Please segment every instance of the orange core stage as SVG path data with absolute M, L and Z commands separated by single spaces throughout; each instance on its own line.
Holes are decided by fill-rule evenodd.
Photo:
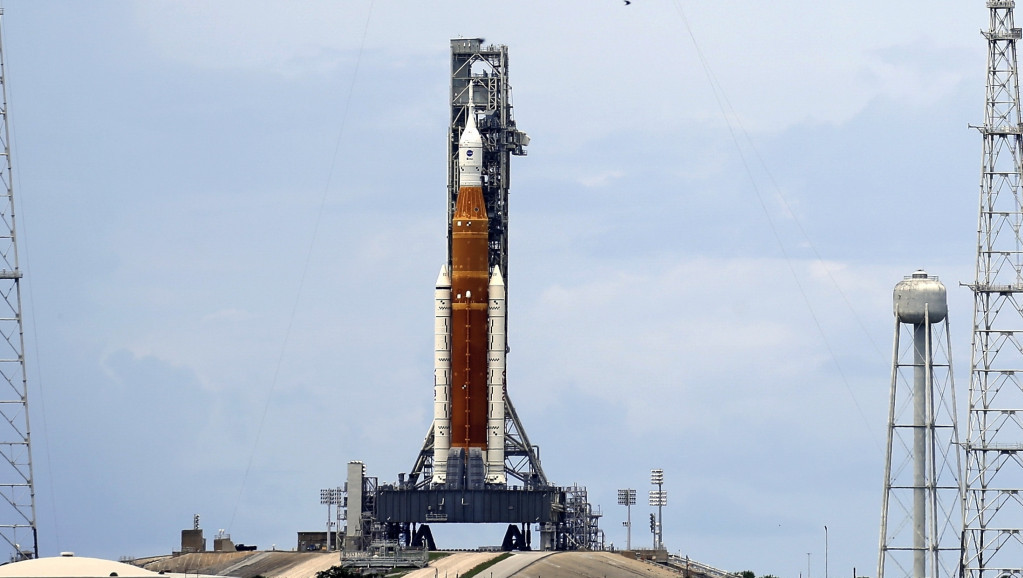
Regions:
M 487 336 L 489 270 L 488 263 L 488 219 L 481 186 L 465 186 L 460 188 L 452 221 L 451 326 L 451 448 L 487 448 L 488 395 L 487 372 L 488 341 Z

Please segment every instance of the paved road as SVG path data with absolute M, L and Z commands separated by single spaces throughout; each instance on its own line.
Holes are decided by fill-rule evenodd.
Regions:
M 460 552 L 433 561 L 428 567 L 416 570 L 405 575 L 405 578 L 454 578 L 484 562 L 498 556 L 500 553 L 490 552 Z
M 311 555 L 305 560 L 285 570 L 272 574 L 276 578 L 300 578 L 315 577 L 316 573 L 330 568 L 341 563 L 338 552 L 329 552 L 316 555 Z
M 555 553 L 553 552 L 541 552 L 516 552 L 510 557 L 499 562 L 484 572 L 481 578 L 512 578 L 537 562 Z
M 665 567 L 650 563 L 628 559 L 618 554 L 606 552 L 515 552 L 509 557 L 488 568 L 481 574 L 479 578 L 601 578 L 610 576 L 616 578 L 679 578 L 682 574 Z M 454 554 L 434 561 L 431 566 L 408 573 L 405 578 L 455 578 L 478 565 L 499 555 L 498 553 L 463 553 Z
M 680 574 L 667 568 L 650 563 L 628 559 L 617 554 L 606 552 L 546 552 L 511 573 L 503 573 L 503 562 L 495 565 L 493 578 L 600 578 L 610 576 L 616 578 L 678 578 Z M 490 578 L 485 571 L 483 578 Z M 515 555 L 507 561 L 516 560 Z M 498 574 L 498 568 L 502 573 Z

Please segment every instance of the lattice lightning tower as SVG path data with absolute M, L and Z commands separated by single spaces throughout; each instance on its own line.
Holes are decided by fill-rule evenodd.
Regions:
M 1014 27 L 1014 0 L 988 0 L 989 26 L 983 33 L 988 43 L 985 117 L 980 130 L 983 140 L 976 280 L 972 286 L 975 305 L 974 314 L 964 489 L 964 520 L 962 574 L 966 578 L 995 578 L 1003 576 L 1023 577 L 1023 239 L 1023 199 L 1021 195 L 1021 124 L 1016 42 L 1021 39 L 1021 29 Z
M 14 203 L 4 51 L 0 37 L 0 111 L 2 118 L 0 144 L 3 163 L 0 167 L 0 189 L 4 197 L 0 200 L 0 392 L 0 456 L 0 537 L 10 546 L 12 559 L 38 557 L 34 483 L 31 456 L 20 283 L 22 275 L 19 265 L 15 229 Z

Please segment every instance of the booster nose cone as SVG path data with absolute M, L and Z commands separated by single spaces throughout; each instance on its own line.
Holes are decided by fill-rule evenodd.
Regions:
M 499 266 L 495 266 L 492 274 L 490 280 L 490 287 L 504 287 L 504 280 Z
M 450 289 L 451 285 L 449 270 L 447 264 L 441 265 L 441 267 L 436 283 L 436 288 L 438 289 L 445 288 Z

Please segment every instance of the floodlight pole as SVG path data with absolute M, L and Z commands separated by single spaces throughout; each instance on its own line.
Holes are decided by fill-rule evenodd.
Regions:
M 336 498 L 335 511 L 336 522 L 335 523 L 335 550 L 339 552 L 342 548 L 342 506 L 344 503 L 344 491 L 342 487 L 334 488 Z
M 327 552 L 332 550 L 330 540 L 331 528 L 334 523 L 331 518 L 331 506 L 338 503 L 339 492 L 338 488 L 320 489 L 320 503 L 327 506 L 326 534 L 325 535 Z M 335 547 L 338 546 L 336 538 L 335 540 Z
M 627 521 L 623 524 L 627 529 L 627 550 L 631 552 L 631 505 L 636 504 L 636 490 L 632 489 L 618 489 L 618 504 L 627 506 Z
M 658 515 L 655 536 L 655 550 L 659 550 L 664 549 L 663 540 L 663 506 L 665 506 L 667 501 L 667 496 L 663 489 L 663 469 L 651 469 L 651 483 L 657 486 L 658 490 L 650 492 L 650 506 L 656 505 L 658 509 Z

